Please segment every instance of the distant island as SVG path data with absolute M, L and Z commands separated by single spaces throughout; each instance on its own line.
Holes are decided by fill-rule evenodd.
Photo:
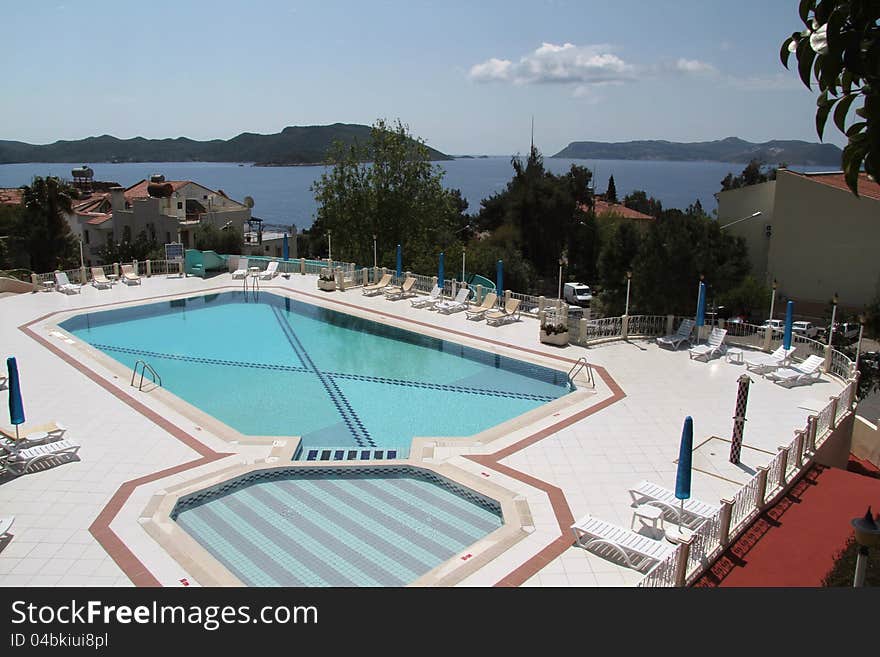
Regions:
M 558 158 L 611 160 L 711 161 L 746 163 L 754 159 L 769 164 L 830 165 L 840 168 L 842 150 L 835 145 L 814 143 L 796 140 L 775 140 L 762 143 L 753 143 L 734 137 L 729 137 L 721 140 L 702 142 L 684 143 L 656 140 L 621 142 L 612 143 L 587 141 L 572 142 L 565 148 L 551 157 Z
M 337 123 L 325 126 L 290 126 L 275 134 L 243 133 L 228 140 L 197 141 L 183 137 L 172 139 L 147 139 L 140 137 L 121 139 L 108 135 L 72 141 L 59 141 L 45 145 L 34 145 L 16 141 L 0 141 L 0 164 L 39 162 L 77 163 L 88 162 L 252 162 L 259 166 L 285 166 L 319 164 L 324 163 L 331 144 L 337 140 L 347 144 L 357 141 L 368 144 L 371 127 L 366 125 Z M 428 147 L 430 158 L 437 161 L 453 159 L 438 150 Z

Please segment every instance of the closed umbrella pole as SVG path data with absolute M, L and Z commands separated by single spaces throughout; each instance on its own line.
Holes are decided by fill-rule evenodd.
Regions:
M 783 341 L 783 345 L 786 350 L 791 348 L 793 317 L 793 313 L 794 301 L 788 301 L 787 303 L 785 323 Z
M 496 266 L 496 294 L 499 295 L 499 299 L 503 294 L 503 261 L 499 259 Z
M 699 292 L 695 323 L 698 328 L 703 326 L 705 322 L 706 288 L 705 283 L 701 281 L 699 288 Z
M 442 251 L 439 255 L 438 274 L 438 284 L 441 290 L 444 290 L 445 286 L 445 255 Z
M 397 245 L 396 266 L 396 275 L 399 279 L 402 274 L 402 248 L 400 244 Z
M 289 239 L 287 234 L 285 233 L 283 237 L 282 252 L 283 260 L 288 262 L 289 256 Z
M 682 534 L 682 517 L 684 513 L 684 500 L 689 499 L 691 494 L 692 459 L 693 441 L 693 421 L 691 416 L 687 416 L 684 421 L 682 432 L 679 457 L 676 476 L 675 497 L 680 500 L 679 527 L 679 534 Z
M 7 357 L 8 383 L 9 391 L 8 400 L 10 419 L 11 424 L 15 425 L 16 433 L 16 440 L 19 440 L 19 425 L 25 423 L 25 416 L 21 394 L 19 374 L 15 357 Z

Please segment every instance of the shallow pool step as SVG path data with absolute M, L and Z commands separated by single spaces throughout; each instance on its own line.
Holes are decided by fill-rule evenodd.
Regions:
M 397 448 L 385 449 L 321 448 L 315 449 L 307 449 L 305 453 L 305 461 L 355 461 L 378 460 L 387 460 L 401 458 L 402 456 Z

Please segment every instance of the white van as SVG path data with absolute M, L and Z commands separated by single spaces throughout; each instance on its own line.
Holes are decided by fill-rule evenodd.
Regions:
M 592 296 L 591 291 L 588 285 L 580 283 L 564 283 L 563 297 L 566 302 L 572 305 L 584 307 L 590 307 Z

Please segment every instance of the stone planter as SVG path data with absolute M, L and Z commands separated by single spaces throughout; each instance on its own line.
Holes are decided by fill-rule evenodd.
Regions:
M 326 281 L 328 280 L 318 279 L 318 289 L 326 291 L 334 291 L 336 288 L 336 281 L 334 280 Z
M 548 334 L 544 330 L 540 330 L 540 342 L 558 346 L 563 346 L 569 344 L 569 333 L 567 332 Z

